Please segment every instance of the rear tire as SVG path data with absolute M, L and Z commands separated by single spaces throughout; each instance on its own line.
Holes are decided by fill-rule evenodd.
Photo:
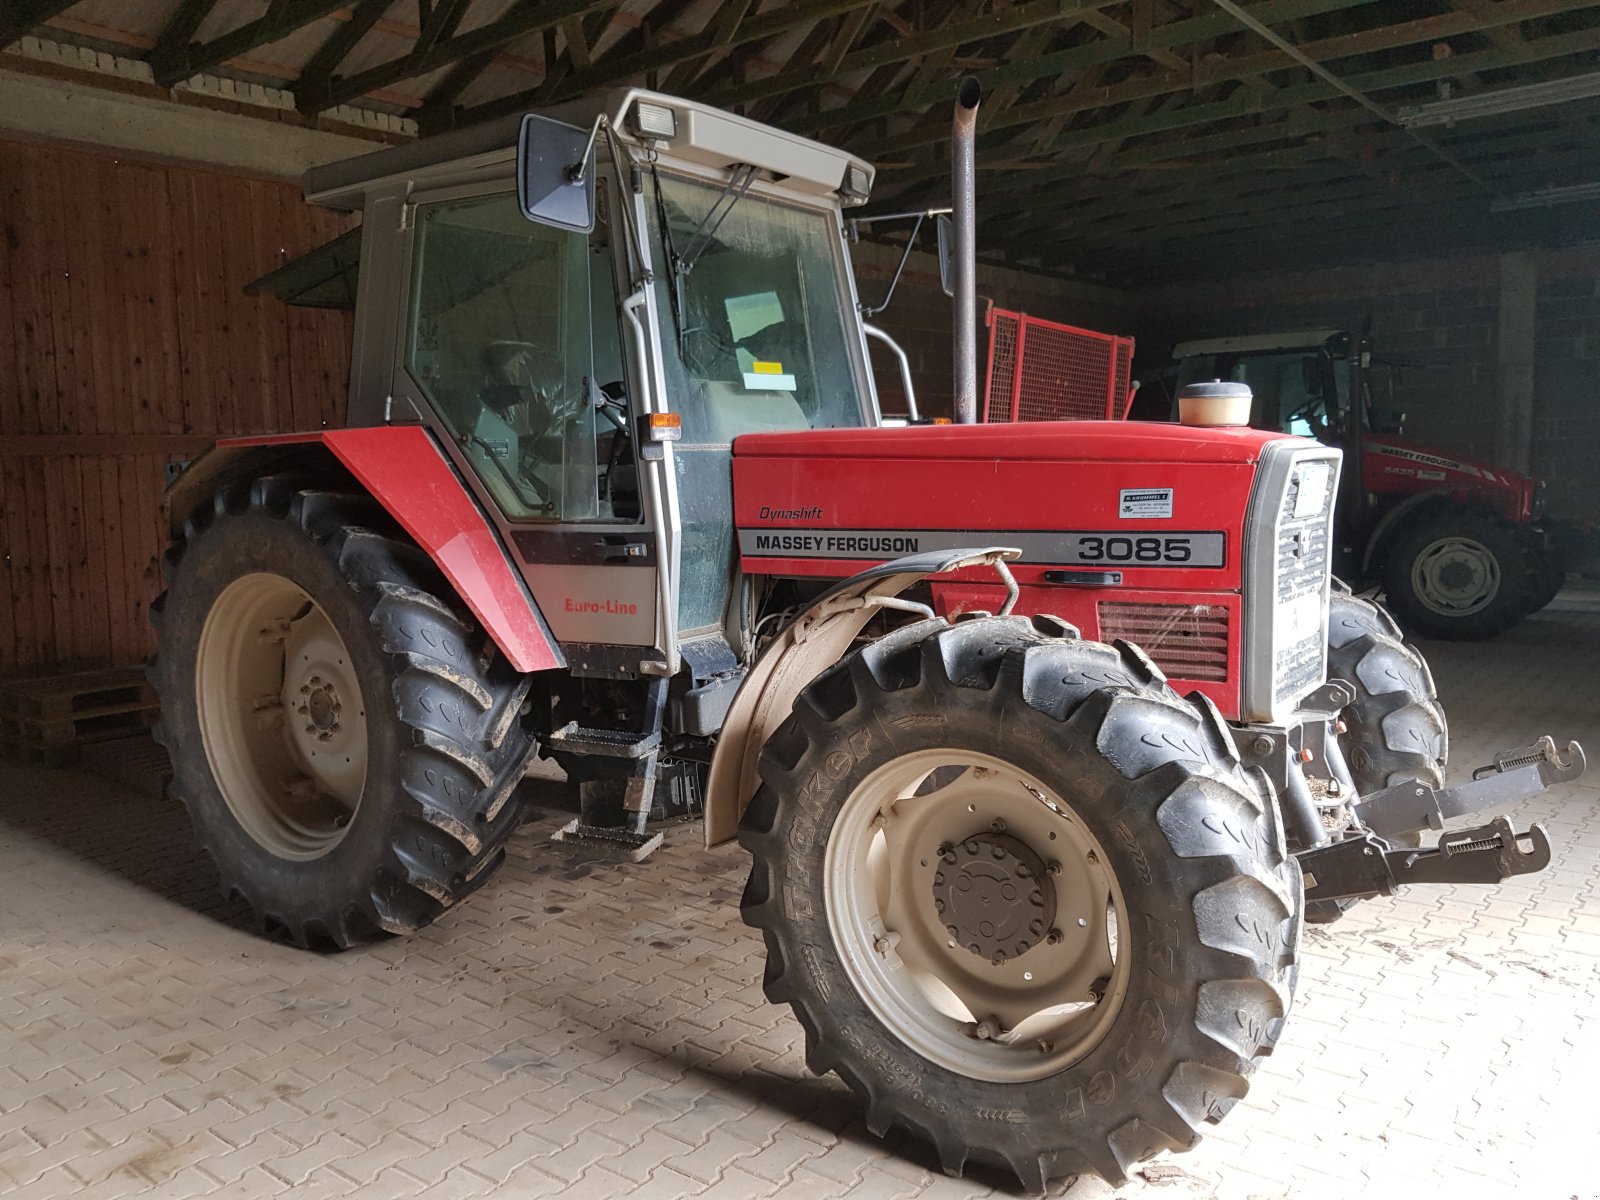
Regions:
M 1386 554 L 1383 579 L 1388 604 L 1407 628 L 1426 637 L 1450 640 L 1482 640 L 1503 633 L 1527 615 L 1533 570 L 1516 528 L 1501 519 L 1467 511 L 1439 511 L 1398 535 Z
M 1291 1004 L 1303 892 L 1265 777 L 1241 768 L 1227 727 L 1204 699 L 1180 700 L 1142 652 L 1067 638 L 1052 619 L 994 618 L 912 625 L 863 648 L 813 681 L 762 753 L 762 781 L 739 834 L 754 859 L 742 915 L 765 936 L 767 998 L 791 1005 L 805 1030 L 808 1066 L 837 1073 L 865 1101 L 867 1127 L 880 1134 L 897 1125 L 933 1143 L 948 1173 L 975 1159 L 1010 1168 L 1028 1188 L 1079 1173 L 1121 1182 L 1134 1164 L 1164 1149 L 1186 1150 L 1245 1093 L 1256 1058 L 1270 1052 Z M 1047 873 L 1062 896 L 1103 871 L 1107 888 L 1076 904 L 1094 919 L 1095 896 L 1109 896 L 1116 919 L 1112 968 L 1086 994 L 1028 993 L 1016 977 L 1099 947 L 1066 904 L 1054 920 L 1066 933 L 1038 943 L 1006 926 L 974 955 L 954 932 L 945 950 L 926 942 L 962 893 L 976 895 L 984 868 L 1029 858 L 1060 866 Z M 962 993 L 1027 1012 L 1035 1004 L 1084 1006 L 1044 1040 L 985 1025 Z M 882 893 L 848 881 L 876 855 L 894 864 Z M 930 854 L 898 826 L 908 820 L 945 842 Z M 920 765 L 951 756 L 974 764 L 920 777 Z M 986 937 L 981 925 L 957 930 L 963 942 Z M 934 963 L 937 986 L 919 969 Z M 993 811 L 1008 813 L 996 834 Z
M 202 848 L 215 862 L 225 892 L 244 898 L 262 932 L 309 948 L 343 948 L 385 934 L 405 934 L 424 926 L 479 885 L 499 862 L 522 813 L 513 793 L 533 747 L 519 717 L 529 686 L 459 609 L 433 565 L 369 497 L 297 487 L 286 479 L 269 478 L 223 491 L 184 524 L 182 541 L 169 554 L 169 590 L 153 606 L 161 647 L 151 675 L 163 701 L 157 735 L 173 759 L 172 793 L 186 805 Z

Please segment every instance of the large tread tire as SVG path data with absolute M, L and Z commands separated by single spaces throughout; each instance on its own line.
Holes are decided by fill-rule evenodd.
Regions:
M 1209 701 L 1179 698 L 1137 648 L 1080 641 L 1051 618 L 982 618 L 952 624 L 928 621 L 897 631 L 849 656 L 811 684 L 762 753 L 761 785 L 745 817 L 739 839 L 754 858 L 742 915 L 764 935 L 767 997 L 792 1008 L 805 1030 L 807 1063 L 815 1073 L 836 1072 L 865 1102 L 867 1127 L 881 1135 L 896 1125 L 930 1142 L 952 1175 L 972 1159 L 1010 1168 L 1033 1191 L 1066 1176 L 1093 1174 L 1117 1184 L 1140 1161 L 1162 1150 L 1186 1150 L 1246 1092 L 1255 1061 L 1272 1049 L 1291 1004 L 1301 926 L 1302 889 L 1265 776 L 1242 769 L 1229 731 Z M 958 747 L 1003 758 L 1062 788 L 1105 849 L 1129 910 L 1118 917 L 1127 952 L 1137 955 L 1122 1002 L 1104 1036 L 1070 1067 L 1029 1082 L 989 1082 L 954 1071 L 914 1052 L 878 1017 L 853 986 L 829 929 L 823 879 L 826 846 L 840 807 L 863 778 L 886 762 L 928 748 Z
M 215 862 L 224 892 L 246 902 L 261 932 L 311 949 L 344 948 L 388 934 L 408 934 L 426 925 L 481 884 L 504 857 L 504 844 L 522 818 L 515 791 L 534 746 L 520 718 L 530 686 L 467 615 L 436 568 L 369 496 L 316 488 L 287 477 L 270 477 L 224 489 L 188 519 L 167 559 L 168 589 L 151 608 L 161 642 L 150 675 L 163 700 L 156 736 L 169 751 L 174 772 L 170 792 L 186 805 L 202 848 Z M 299 862 L 280 857 L 247 832 L 222 796 L 205 747 L 197 712 L 196 675 L 199 639 L 210 605 L 233 579 L 261 570 L 280 574 L 298 584 L 322 607 L 342 638 L 361 679 L 367 718 L 368 770 L 358 806 L 342 839 L 321 857 Z
M 1347 728 L 1339 740 L 1353 779 L 1362 795 L 1407 781 L 1419 781 L 1436 788 L 1443 785 L 1448 753 L 1448 727 L 1427 662 L 1415 647 L 1405 642 L 1396 623 L 1379 604 L 1335 589 L 1330 597 L 1328 678 L 1343 680 L 1354 688 L 1357 699 L 1340 714 Z
M 1396 537 L 1384 555 L 1383 584 L 1388 604 L 1407 629 L 1423 636 L 1446 640 L 1483 640 L 1499 635 L 1519 622 L 1528 613 L 1535 571 L 1518 528 L 1506 520 L 1476 512 L 1444 510 L 1422 519 Z M 1496 561 L 1500 586 L 1486 605 L 1477 611 L 1454 616 L 1432 607 L 1418 591 L 1413 575 L 1414 564 L 1430 547 L 1445 538 L 1468 538 Z
M 1566 565 L 1564 559 L 1556 550 L 1542 546 L 1529 546 L 1528 553 L 1532 571 L 1526 612 L 1530 615 L 1542 611 L 1553 601 L 1566 584 Z
M 1328 678 L 1342 680 L 1353 688 L 1356 699 L 1339 714 L 1345 728 L 1338 743 L 1361 796 L 1405 782 L 1418 781 L 1435 788 L 1443 787 L 1448 756 L 1448 725 L 1427 663 L 1417 648 L 1406 643 L 1397 624 L 1382 606 L 1335 586 L 1330 597 L 1329 623 Z M 1306 921 L 1316 924 L 1332 923 L 1354 906 L 1355 900 L 1322 900 L 1307 904 Z

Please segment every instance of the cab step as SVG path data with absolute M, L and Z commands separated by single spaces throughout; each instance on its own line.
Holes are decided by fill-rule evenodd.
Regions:
M 551 835 L 551 840 L 565 844 L 589 846 L 618 854 L 635 863 L 641 862 L 664 843 L 664 835 L 660 832 L 643 832 L 623 827 L 602 827 L 584 824 L 581 818 L 576 818 Z
M 571 722 L 546 737 L 546 746 L 549 751 L 627 759 L 642 758 L 658 750 L 661 744 L 661 733 L 656 731 L 645 734 L 634 731 L 591 728 Z

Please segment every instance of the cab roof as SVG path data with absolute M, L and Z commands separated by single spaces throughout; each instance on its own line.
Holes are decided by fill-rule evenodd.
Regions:
M 661 145 L 663 155 L 718 168 L 747 164 L 766 169 L 792 189 L 822 196 L 838 190 L 850 165 L 865 173 L 869 188 L 874 172 L 870 164 L 846 152 L 706 105 L 636 87 L 598 93 L 536 113 L 588 131 L 599 116 L 606 115 L 619 139 L 631 145 L 644 144 L 630 133 L 626 117 L 633 105 L 640 101 L 672 109 L 676 118 L 678 135 Z M 364 155 L 311 168 L 301 179 L 306 198 L 319 205 L 349 211 L 361 209 L 368 192 L 400 185 L 409 189 L 472 179 L 508 176 L 514 166 L 521 113 Z
M 1173 357 L 1179 359 L 1229 353 L 1246 353 L 1318 347 L 1347 331 L 1339 329 L 1311 329 L 1295 331 L 1197 340 L 1181 343 L 1174 348 Z

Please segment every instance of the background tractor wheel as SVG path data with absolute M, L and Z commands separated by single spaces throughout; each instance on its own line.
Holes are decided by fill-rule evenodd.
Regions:
M 1529 615 L 1543 610 L 1555 599 L 1565 584 L 1566 576 L 1566 566 L 1563 556 L 1554 549 L 1540 546 L 1529 548 L 1528 553 L 1532 568 L 1532 580 L 1529 591 L 1527 611 Z
M 1480 640 L 1495 636 L 1519 622 L 1528 612 L 1534 572 L 1516 528 L 1501 519 L 1465 511 L 1445 511 L 1425 519 L 1398 535 L 1386 555 L 1383 579 L 1388 604 L 1407 627 L 1424 636 L 1450 640 Z
M 792 1006 L 806 1033 L 807 1063 L 816 1072 L 836 1071 L 865 1102 L 867 1126 L 880 1134 L 897 1125 L 930 1140 L 951 1173 L 971 1158 L 1010 1167 L 1032 1189 L 1061 1176 L 1093 1173 L 1118 1183 L 1132 1165 L 1163 1149 L 1186 1150 L 1245 1093 L 1254 1058 L 1270 1051 L 1289 1008 L 1300 929 L 1301 889 L 1264 776 L 1242 770 L 1228 730 L 1208 702 L 1180 699 L 1138 650 L 1079 641 L 1049 617 L 914 624 L 865 647 L 816 679 L 763 751 L 762 780 L 739 837 L 754 859 L 742 913 L 765 936 L 767 997 Z
M 1346 728 L 1338 740 L 1354 782 L 1362 796 L 1413 779 L 1436 788 L 1443 785 L 1448 752 L 1448 728 L 1427 663 L 1415 648 L 1403 642 L 1399 629 L 1384 608 L 1335 586 L 1330 598 L 1328 678 L 1346 681 L 1355 691 L 1356 699 L 1340 714 Z M 1349 909 L 1356 900 L 1314 901 L 1307 905 L 1306 919 L 1313 923 L 1330 923 Z
M 153 608 L 161 637 L 152 677 L 163 698 L 157 734 L 173 759 L 173 792 L 187 807 L 202 847 L 214 859 L 226 892 L 243 896 L 265 933 L 308 947 L 345 947 L 381 934 L 414 932 L 475 887 L 498 862 L 521 813 L 512 795 L 532 748 L 519 717 L 529 685 L 445 597 L 449 592 L 428 558 L 397 531 L 383 510 L 365 496 L 299 489 L 285 479 L 269 478 L 222 492 L 185 523 L 182 542 L 169 554 L 170 588 Z

